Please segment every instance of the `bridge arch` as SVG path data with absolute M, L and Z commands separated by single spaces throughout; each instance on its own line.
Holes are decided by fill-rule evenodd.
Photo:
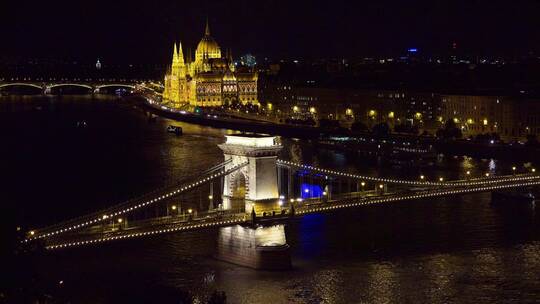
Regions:
M 59 84 L 54 84 L 47 86 L 48 91 L 49 90 L 55 88 L 68 86 L 75 87 L 81 87 L 91 90 L 94 88 L 90 85 L 77 83 L 61 83 Z
M 247 176 L 246 172 L 242 172 L 245 170 L 238 170 L 231 176 L 230 183 L 231 193 L 231 197 L 237 199 L 244 199 L 250 196 L 248 196 L 249 192 L 249 180 Z
M 100 85 L 95 87 L 96 90 L 99 90 L 103 88 L 115 87 L 124 88 L 135 89 L 135 87 L 134 85 L 122 84 L 107 84 L 103 85 Z
M 43 90 L 43 86 L 37 85 L 39 84 L 27 83 L 7 83 L 3 84 L 0 84 L 0 89 L 8 87 L 19 86 L 36 88 L 42 90 Z

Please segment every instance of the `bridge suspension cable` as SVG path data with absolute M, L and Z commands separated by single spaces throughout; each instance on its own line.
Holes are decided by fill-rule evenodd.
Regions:
M 237 164 L 227 169 L 224 167 L 232 161 L 230 159 L 209 169 L 194 177 L 188 178 L 178 184 L 167 186 L 114 206 L 73 219 L 62 222 L 51 226 L 36 230 L 33 235 L 28 237 L 23 241 L 27 242 L 34 239 L 40 239 L 50 237 L 69 232 L 91 225 L 99 223 L 115 216 L 124 215 L 137 210 L 141 210 L 142 208 L 173 197 L 186 192 L 211 181 L 215 179 L 232 173 L 248 164 L 248 162 Z
M 490 177 L 465 180 L 444 181 L 440 182 L 424 181 L 410 180 L 391 178 L 384 178 L 362 175 L 354 174 L 316 167 L 294 162 L 282 160 L 277 160 L 278 166 L 291 167 L 317 172 L 329 176 L 334 176 L 344 178 L 349 178 L 361 180 L 386 183 L 391 184 L 411 185 L 420 186 L 469 186 L 507 182 L 509 178 L 514 181 L 536 179 L 540 178 L 540 176 L 528 173 L 526 174 L 518 174 L 511 176 Z

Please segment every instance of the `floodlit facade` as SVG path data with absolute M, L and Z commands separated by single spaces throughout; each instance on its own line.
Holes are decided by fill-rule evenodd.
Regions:
M 443 109 L 441 118 L 443 122 L 449 119 L 453 119 L 457 126 L 460 127 L 465 136 L 475 136 L 480 134 L 493 133 L 497 133 L 504 140 L 521 140 L 525 139 L 527 135 L 536 135 L 540 134 L 540 103 L 535 99 L 531 99 L 522 97 L 500 96 L 447 95 L 441 95 Z
M 257 89 L 258 74 L 251 69 L 242 68 L 236 69 L 230 52 L 224 57 L 220 47 L 210 34 L 210 29 L 207 21 L 204 35 L 197 46 L 194 61 L 190 56 L 184 57 L 182 46 L 174 44 L 172 63 L 165 76 L 164 85 L 163 99 L 175 108 L 190 106 L 195 107 L 215 107 L 237 103 L 245 105 L 250 104 L 258 106 Z

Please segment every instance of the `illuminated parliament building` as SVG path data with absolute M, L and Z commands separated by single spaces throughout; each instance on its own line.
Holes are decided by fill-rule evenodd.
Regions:
M 223 56 L 220 48 L 216 41 L 211 37 L 209 26 L 207 21 L 204 35 L 197 46 L 194 61 L 190 54 L 184 58 L 181 42 L 178 46 L 174 44 L 172 63 L 165 74 L 163 100 L 175 108 L 190 107 L 214 107 L 239 103 L 245 105 L 249 104 L 258 105 L 257 90 L 257 80 L 258 76 L 255 71 L 242 68 L 236 68 L 229 51 L 227 56 Z

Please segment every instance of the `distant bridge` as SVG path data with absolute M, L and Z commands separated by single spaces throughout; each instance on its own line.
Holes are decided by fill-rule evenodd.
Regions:
M 93 93 L 99 93 L 101 89 L 113 87 L 130 89 L 131 90 L 136 90 L 136 85 L 135 83 L 93 82 L 0 82 L 0 90 L 12 87 L 24 87 L 33 88 L 41 90 L 41 94 L 52 94 L 52 90 L 56 88 L 69 87 L 75 87 L 87 89 Z

